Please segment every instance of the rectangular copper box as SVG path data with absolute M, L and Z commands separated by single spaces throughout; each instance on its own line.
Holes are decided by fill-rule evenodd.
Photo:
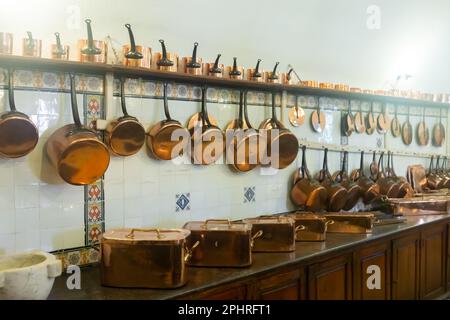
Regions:
M 100 268 L 102 285 L 114 287 L 139 288 L 176 288 L 182 286 L 187 282 L 185 260 L 189 258 L 189 254 L 186 248 L 186 239 L 190 234 L 189 230 L 175 229 L 124 229 L 109 230 L 103 234 L 100 241 L 101 261 Z
M 296 234 L 296 241 L 301 242 L 320 242 L 326 240 L 327 224 L 327 220 L 325 217 L 312 213 L 303 212 L 299 213 L 295 213 L 287 215 L 295 220 Z
M 362 212 L 352 213 L 342 212 L 344 213 L 330 213 L 324 214 L 325 218 L 333 222 L 328 224 L 327 232 L 332 233 L 351 233 L 366 234 L 372 232 L 373 226 L 375 219 L 373 213 L 366 212 Z
M 412 216 L 419 215 L 435 215 L 446 214 L 450 213 L 450 197 L 446 196 L 427 196 L 423 197 L 418 197 L 407 199 L 389 199 L 389 204 L 393 214 L 396 215 Z
M 250 219 L 245 219 L 244 222 L 252 225 L 253 248 L 252 249 L 253 252 L 291 252 L 295 250 L 295 222 L 292 218 L 279 216 L 266 216 Z
M 203 267 L 246 267 L 251 265 L 252 261 L 251 251 L 252 243 L 252 225 L 240 222 L 233 222 L 226 220 L 207 220 L 205 221 L 195 221 L 186 223 L 183 228 L 190 230 L 191 234 L 187 243 L 190 248 L 198 240 L 199 244 L 193 253 L 192 257 L 188 263 L 190 266 Z

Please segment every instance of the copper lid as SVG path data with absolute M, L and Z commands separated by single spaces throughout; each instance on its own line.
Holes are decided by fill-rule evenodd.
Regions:
M 279 216 L 260 216 L 260 217 L 244 219 L 243 221 L 246 223 L 252 224 L 294 224 L 295 222 L 291 217 L 278 215 Z
M 298 213 L 293 213 L 286 216 L 294 218 L 296 220 L 321 220 L 325 221 L 326 219 L 324 216 L 316 214 L 309 212 L 296 212 Z
M 142 244 L 162 243 L 165 244 L 174 243 L 178 243 L 185 240 L 190 234 L 190 230 L 180 229 L 167 229 L 149 228 L 145 229 L 137 228 L 122 228 L 118 229 L 114 229 L 106 231 L 102 236 L 102 240 L 125 242 L 126 243 L 133 244 L 137 243 Z
M 210 219 L 212 220 L 200 221 L 192 221 L 185 224 L 182 228 L 194 231 L 219 231 L 240 232 L 247 232 L 251 230 L 251 225 L 247 223 L 241 222 L 233 222 L 229 220 L 224 220 Z

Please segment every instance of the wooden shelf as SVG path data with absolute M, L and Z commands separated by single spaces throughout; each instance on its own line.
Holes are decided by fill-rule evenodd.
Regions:
M 286 85 L 255 82 L 244 80 L 236 80 L 193 75 L 131 67 L 116 65 L 92 63 L 82 63 L 74 61 L 65 61 L 48 59 L 6 55 L 0 55 L 0 67 L 52 71 L 97 74 L 103 75 L 107 73 L 112 73 L 118 76 L 125 76 L 131 78 L 140 78 L 152 80 L 164 80 L 197 85 L 206 85 L 216 87 L 222 87 L 238 89 L 245 89 L 257 91 L 265 91 L 278 92 L 285 91 L 292 94 L 337 98 L 349 100 L 362 100 L 400 105 L 414 105 L 426 107 L 443 108 L 448 108 L 450 104 L 397 97 L 358 93 L 327 89 L 316 88 L 293 85 Z

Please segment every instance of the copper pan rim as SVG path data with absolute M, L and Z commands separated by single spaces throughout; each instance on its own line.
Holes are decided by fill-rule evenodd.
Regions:
M 139 152 L 145 143 L 145 139 L 146 133 L 144 128 L 141 123 L 135 120 L 129 119 L 131 120 L 126 120 L 118 121 L 113 127 L 109 133 L 107 139 L 109 148 L 112 154 L 116 156 L 130 156 L 135 154 Z M 114 140 L 120 140 L 119 137 L 115 137 L 115 134 L 124 126 L 130 126 L 130 123 L 134 128 L 135 137 L 137 137 L 138 142 L 134 148 L 128 152 L 122 151 L 126 148 L 120 148 L 123 150 L 120 150 L 115 146 L 117 142 Z M 122 140 L 122 144 L 124 143 Z
M 28 146 L 23 152 L 16 153 L 13 155 L 0 149 L 0 158 L 7 158 L 14 159 L 22 157 L 27 155 L 33 151 L 38 143 L 39 139 L 39 132 L 34 122 L 30 120 L 28 116 L 24 114 L 22 115 L 8 115 L 4 114 L 3 117 L 7 116 L 8 117 L 0 120 L 0 126 L 5 123 L 9 121 L 21 121 L 21 128 L 24 125 L 28 127 L 29 131 L 33 131 L 33 137 L 27 141 L 32 142 Z

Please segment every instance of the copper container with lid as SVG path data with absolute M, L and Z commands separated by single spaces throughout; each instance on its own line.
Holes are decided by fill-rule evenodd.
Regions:
M 56 32 L 55 35 L 56 39 L 56 43 L 51 45 L 51 57 L 52 59 L 61 60 L 69 60 L 69 57 L 70 49 L 68 45 L 62 45 L 61 42 L 60 37 L 60 33 Z
M 224 73 L 226 78 L 233 79 L 237 79 L 241 80 L 244 79 L 244 69 L 242 66 L 238 66 L 237 63 L 237 59 L 235 56 L 233 59 L 233 65 L 231 66 L 227 66 L 225 69 Z
M 192 56 L 188 57 L 184 57 L 179 61 L 178 68 L 178 72 L 183 73 L 185 73 L 195 75 L 202 75 L 203 73 L 203 68 L 202 59 L 197 57 L 197 51 L 198 43 L 196 42 L 195 41 Z
M 372 231 L 375 218 L 374 214 L 369 212 L 342 212 L 338 213 L 327 213 L 323 215 L 327 220 L 331 220 L 335 223 L 330 224 L 326 232 L 333 233 L 349 233 L 364 234 L 371 233 Z
M 34 39 L 31 32 L 29 30 L 27 33 L 28 37 L 23 39 L 23 50 L 22 52 L 23 56 L 32 57 L 41 57 L 42 53 L 42 40 Z
M 91 24 L 92 21 L 90 19 L 86 19 L 85 21 L 87 29 L 87 34 L 88 38 L 86 39 L 78 40 L 78 60 L 81 62 L 107 63 L 107 46 L 105 42 L 98 40 L 94 40 L 93 35 Z
M 327 220 L 324 216 L 308 212 L 299 212 L 295 213 L 289 214 L 287 216 L 295 220 L 296 240 L 298 242 L 320 242 L 326 240 L 326 234 L 328 225 L 334 222 L 330 220 Z
M 220 61 L 221 54 L 218 54 L 215 60 L 215 62 L 207 63 L 203 63 L 202 66 L 203 74 L 204 76 L 208 76 L 222 78 L 224 73 L 224 66 L 223 64 L 219 64 L 219 59 Z
M 264 75 L 266 82 L 273 83 L 281 83 L 281 78 L 280 74 L 277 73 L 277 69 L 279 64 L 277 61 L 272 71 L 268 71 L 264 72 Z
M 4 32 L 0 32 L 0 54 L 7 54 L 11 55 L 13 52 L 13 34 L 11 33 Z
M 252 251 L 255 252 L 291 252 L 295 250 L 295 221 L 291 218 L 278 215 L 279 216 L 261 216 L 256 218 L 246 219 L 242 222 L 248 223 L 252 225 L 252 236 L 255 237 L 254 243 Z
M 134 35 L 130 24 L 125 24 L 125 28 L 127 28 L 130 40 L 130 44 L 125 44 L 122 48 L 124 58 L 122 61 L 123 64 L 127 66 L 134 67 L 150 68 L 151 64 L 152 53 L 151 48 L 145 47 L 141 45 L 136 45 Z
M 110 230 L 103 233 L 100 239 L 101 265 L 100 263 L 101 282 L 103 286 L 137 288 L 175 288 L 183 286 L 187 281 L 185 264 L 196 250 L 196 242 L 190 247 L 186 246 L 186 241 L 190 234 L 190 230 L 178 229 L 137 229 L 123 228 Z
M 198 246 L 193 253 L 188 265 L 199 267 L 246 267 L 251 265 L 252 259 L 251 255 L 253 242 L 256 237 L 252 237 L 252 227 L 250 224 L 241 222 L 232 222 L 228 220 L 219 220 L 212 219 L 204 221 L 194 221 L 186 223 L 183 228 L 190 230 L 191 235 L 187 241 L 188 248 L 199 242 Z
M 166 71 L 177 72 L 178 68 L 178 54 L 171 52 L 167 52 L 166 47 L 164 40 L 160 39 L 159 41 L 161 45 L 162 49 L 162 51 L 161 52 L 157 52 L 152 54 L 151 64 L 151 68 L 163 71 Z

